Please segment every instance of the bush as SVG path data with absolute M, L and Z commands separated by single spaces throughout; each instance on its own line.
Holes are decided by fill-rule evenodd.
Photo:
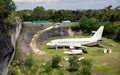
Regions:
M 92 65 L 90 60 L 84 60 L 81 62 L 82 66 L 88 66 L 90 69 Z
M 61 60 L 60 56 L 56 55 L 52 58 L 52 68 L 58 68 L 60 66 L 58 65 Z
M 81 63 L 82 67 L 80 71 L 77 73 L 80 75 L 91 75 L 91 67 L 92 65 L 90 60 L 83 60 Z
M 29 56 L 25 61 L 25 65 L 27 68 L 28 69 L 32 69 L 33 64 L 34 60 L 33 60 L 32 56 Z
M 13 61 L 9 68 L 9 73 L 7 74 L 12 75 L 22 75 L 21 69 L 20 68 L 20 64 L 18 60 L 13 60 Z
M 52 61 L 48 61 L 46 65 L 45 66 L 45 72 L 49 72 L 48 73 L 52 71 L 51 62 Z
M 76 55 L 75 55 L 69 58 L 69 69 L 67 70 L 72 71 L 77 71 L 79 66 L 78 65 L 78 60 Z
M 79 75 L 91 75 L 91 68 L 87 67 L 89 66 L 84 65 L 83 67 L 82 65 L 82 68 L 78 74 Z
M 65 73 L 64 68 L 59 68 L 61 69 L 57 69 L 59 70 L 58 75 L 64 75 L 64 71 Z

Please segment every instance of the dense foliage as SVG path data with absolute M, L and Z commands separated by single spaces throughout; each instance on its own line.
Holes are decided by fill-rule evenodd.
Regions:
M 0 0 L 0 19 L 3 19 L 8 17 L 11 13 L 13 11 L 17 8 L 16 7 L 13 1 L 11 0 Z
M 9 31 L 11 29 L 11 25 L 13 25 L 13 22 L 12 21 L 13 21 L 12 16 L 11 16 L 13 11 L 15 10 L 15 4 L 12 2 L 12 0 L 0 0 L 0 38 L 1 40 L 4 41 L 4 40 L 6 41 L 5 38 L 8 38 L 9 35 L 10 33 Z M 2 46 L 0 48 L 2 50 Z M 4 39 L 4 40 L 3 40 Z M 2 45 L 2 44 L 1 44 Z
M 60 22 L 65 20 L 69 20 L 73 22 L 79 22 L 79 27 L 77 24 L 77 27 L 73 27 L 77 30 L 81 28 L 83 31 L 84 32 L 91 33 L 91 30 L 96 30 L 99 26 L 103 25 L 105 26 L 104 35 L 105 36 L 109 38 L 111 38 L 115 39 L 120 40 L 120 33 L 119 35 L 120 27 L 120 6 L 117 7 L 113 9 L 110 7 L 112 7 L 110 4 L 110 6 L 103 8 L 105 9 L 97 10 L 89 10 L 91 9 L 87 10 L 63 10 L 65 9 L 60 10 L 56 10 L 50 9 L 46 10 L 42 7 L 37 7 L 33 9 L 35 10 L 25 10 L 17 11 L 17 15 L 19 15 L 23 20 L 24 21 L 33 21 L 42 20 L 46 20 L 54 22 Z
M 5 35 L 6 36 L 8 32 L 7 32 L 10 28 L 10 26 L 13 20 L 12 15 L 13 17 L 12 12 L 15 11 L 16 6 L 15 5 L 13 1 L 11 0 L 0 0 L 0 37 L 3 37 Z
M 37 6 L 37 7 L 33 9 L 35 10 L 23 10 L 17 11 L 17 14 L 22 17 L 24 21 L 28 21 L 41 20 L 60 21 L 66 20 L 77 21 L 80 19 L 82 18 L 80 17 L 86 16 L 88 18 L 93 18 L 97 19 L 97 21 L 105 22 L 106 21 L 112 21 L 110 22 L 119 21 L 120 19 L 120 11 L 119 6 L 113 9 L 110 8 L 113 6 L 109 6 L 101 10 L 89 10 L 91 9 L 87 10 L 63 10 L 65 9 L 60 10 L 56 10 L 50 9 L 46 10 L 42 7 Z M 29 16 L 29 18 L 25 18 L 27 17 Z M 31 19 L 31 20 L 29 19 L 30 17 Z
M 120 40 L 119 30 L 120 28 L 120 9 L 118 7 L 114 9 L 111 9 L 111 6 L 106 7 L 105 9 L 101 10 L 98 11 L 100 12 L 94 13 L 96 15 L 91 17 L 83 16 L 81 18 L 79 24 L 81 29 L 85 32 L 89 33 L 93 30 L 96 30 L 99 26 L 103 25 L 105 27 L 104 32 L 104 36 L 109 37 L 107 38 L 112 38 L 116 40 Z

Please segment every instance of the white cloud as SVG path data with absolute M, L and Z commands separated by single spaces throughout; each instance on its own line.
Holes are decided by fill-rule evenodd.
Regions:
M 33 3 L 40 2 L 56 2 L 60 0 L 12 0 L 15 2 L 35 2 Z

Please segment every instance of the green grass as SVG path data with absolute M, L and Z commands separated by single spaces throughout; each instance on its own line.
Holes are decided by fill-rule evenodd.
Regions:
M 94 75 L 93 72 L 98 75 L 119 75 L 120 73 L 120 64 L 119 66 L 120 60 L 120 43 L 115 42 L 111 39 L 108 39 L 104 38 L 104 41 L 99 42 L 100 46 L 100 47 L 97 46 L 89 47 L 86 49 L 88 52 L 88 54 L 79 55 L 77 56 L 82 56 L 86 58 L 84 59 L 91 59 L 92 61 L 92 74 Z M 44 67 L 44 63 L 45 64 L 52 59 L 53 56 L 57 55 L 61 56 L 61 61 L 60 63 L 61 67 L 59 68 L 51 69 L 53 70 L 49 73 L 45 73 L 44 75 L 77 75 L 77 71 L 73 72 L 69 72 L 67 69 L 69 68 L 69 62 L 65 60 L 64 59 L 65 56 L 64 51 L 69 51 L 69 49 L 58 48 L 60 49 L 56 50 L 54 50 L 56 49 L 48 46 L 46 46 L 46 43 L 50 41 L 50 40 L 64 38 L 83 38 L 87 36 L 66 36 L 64 37 L 56 37 L 50 38 L 47 40 L 43 42 L 42 42 L 40 46 L 38 46 L 40 50 L 44 51 L 47 53 L 44 55 L 37 55 L 33 53 L 31 54 L 33 59 L 34 64 L 33 67 L 35 67 L 35 73 L 31 73 L 33 72 L 28 70 L 21 71 L 22 75 L 39 75 L 40 72 L 44 72 L 45 71 Z M 102 51 L 105 48 L 110 48 L 112 49 L 112 53 L 110 54 L 103 54 Z M 78 61 L 79 65 L 80 67 L 81 65 L 80 61 L 79 63 Z M 28 57 L 26 54 L 25 59 Z M 30 74 L 27 73 L 31 72 L 30 73 Z M 21 67 L 20 70 L 22 69 Z
M 117 74 L 118 72 L 118 75 L 120 71 L 118 70 L 120 69 L 117 69 L 109 65 L 97 64 L 95 64 L 93 65 L 94 69 L 98 70 L 102 72 L 104 72 L 105 75 L 110 75 Z
M 92 61 L 92 70 L 97 73 L 99 70 L 102 74 L 109 75 L 119 75 L 120 71 L 119 68 L 120 70 L 119 66 L 120 60 L 120 43 L 118 43 L 114 41 L 111 39 L 104 38 L 104 41 L 99 42 L 101 47 L 93 46 L 94 47 L 89 47 L 86 49 L 88 52 L 88 54 L 84 54 L 81 56 L 84 56 L 86 60 L 87 59 L 91 59 Z M 40 49 L 46 52 L 46 54 L 50 56 L 51 57 L 55 55 L 56 55 L 56 54 L 61 56 L 62 60 L 60 64 L 61 64 L 66 68 L 67 68 L 69 64 L 68 63 L 68 62 L 63 59 L 65 55 L 63 52 L 65 51 L 61 48 L 57 50 L 56 50 L 53 48 L 51 48 L 45 45 L 48 41 L 55 39 L 62 38 L 80 38 L 78 37 L 82 38 L 87 36 L 74 36 L 70 37 L 66 36 L 68 37 L 57 37 L 51 38 L 43 42 L 41 46 L 40 45 Z M 102 51 L 104 48 L 110 48 L 112 49 L 112 53 L 110 54 L 103 54 Z M 67 74 L 65 75 L 69 75 L 69 72 L 65 70 L 63 71 Z M 55 73 L 57 72 L 58 73 L 58 70 L 55 70 L 54 74 Z M 76 71 L 75 73 L 72 74 L 75 75 L 76 75 Z M 56 74 L 56 75 L 60 75 L 58 74 Z M 70 75 L 72 75 L 71 73 Z M 105 64 L 107 65 L 104 65 Z

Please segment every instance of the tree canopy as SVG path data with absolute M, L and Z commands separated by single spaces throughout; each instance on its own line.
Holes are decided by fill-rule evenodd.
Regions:
M 99 26 L 103 25 L 105 26 L 104 35 L 107 37 L 112 38 L 116 38 L 114 37 L 119 36 L 118 33 L 119 33 L 120 21 L 120 6 L 117 6 L 117 7 L 113 9 L 111 5 L 107 7 L 106 7 L 103 9 L 95 10 L 97 9 L 93 10 L 67 10 L 63 9 L 57 10 L 49 9 L 47 10 L 43 8 L 45 7 L 40 7 L 40 6 L 33 9 L 35 10 L 27 10 L 17 11 L 17 13 L 23 20 L 24 21 L 33 21 L 42 20 L 46 20 L 54 22 L 60 22 L 65 20 L 69 20 L 73 22 L 79 22 L 79 25 L 75 25 L 78 26 L 74 28 L 78 28 L 83 30 L 83 32 L 91 33 L 91 30 L 95 30 L 98 29 Z
M 0 19 L 3 19 L 8 17 L 11 13 L 13 11 L 16 9 L 15 3 L 11 0 L 0 0 Z

